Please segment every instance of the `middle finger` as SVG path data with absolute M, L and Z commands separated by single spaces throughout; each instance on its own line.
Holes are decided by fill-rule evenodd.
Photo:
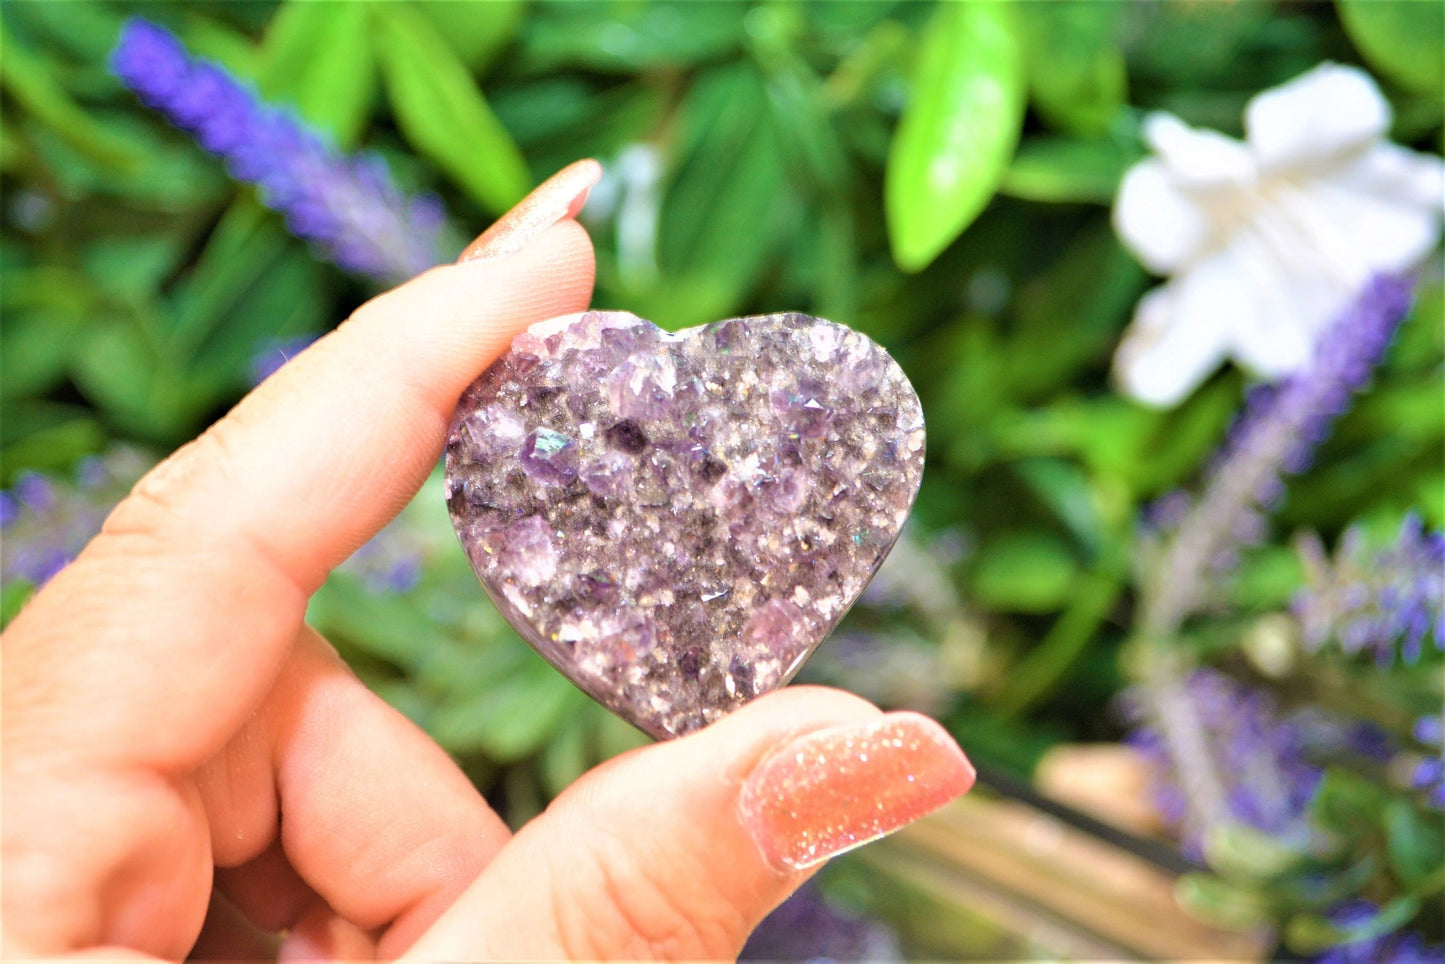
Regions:
M 338 914 L 365 930 L 388 927 L 379 950 L 387 956 L 401 952 L 454 900 L 510 838 L 510 832 L 447 754 L 414 724 L 364 687 L 317 632 L 304 626 L 287 665 L 256 716 L 196 777 L 211 825 L 217 864 L 233 866 L 254 859 L 276 838 L 287 863 Z M 238 848 L 238 834 L 249 843 Z

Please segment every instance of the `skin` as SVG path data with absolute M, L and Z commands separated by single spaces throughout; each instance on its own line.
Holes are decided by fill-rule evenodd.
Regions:
M 307 600 L 329 572 L 407 504 L 441 454 L 447 422 L 462 390 L 527 324 L 587 307 L 595 274 L 591 244 L 578 224 L 565 218 L 514 254 L 438 268 L 376 299 L 269 379 L 206 433 L 156 468 L 113 513 L 100 536 L 29 604 L 3 636 L 3 904 L 0 957 L 95 957 L 272 956 L 282 930 L 281 957 L 564 958 L 735 957 L 750 929 L 805 878 L 770 868 L 736 814 L 741 781 L 768 751 L 806 732 L 872 719 L 879 711 L 846 693 L 795 687 L 761 699 L 699 734 L 629 753 L 590 772 L 514 838 L 440 747 L 360 684 L 325 641 L 302 622 Z

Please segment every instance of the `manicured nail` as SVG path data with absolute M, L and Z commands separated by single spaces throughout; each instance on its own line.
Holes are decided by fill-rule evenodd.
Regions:
M 540 185 L 464 249 L 458 262 L 505 257 L 517 252 L 554 225 L 565 219 L 574 217 L 581 211 L 589 192 L 602 176 L 602 166 L 593 159 L 585 159 L 570 164 Z
M 958 746 L 938 723 L 914 712 L 891 713 L 861 725 L 849 725 L 811 733 L 771 753 L 746 777 L 739 802 L 741 820 L 771 866 L 783 871 L 802 870 L 886 835 L 949 803 L 972 787 L 976 773 Z

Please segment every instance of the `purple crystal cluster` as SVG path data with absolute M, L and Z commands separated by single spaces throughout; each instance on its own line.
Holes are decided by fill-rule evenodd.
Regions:
M 482 584 L 499 608 L 537 650 L 595 699 L 657 738 L 682 735 L 787 682 L 856 599 L 895 541 L 916 494 L 923 468 L 924 430 L 919 400 L 901 369 L 878 344 L 845 327 L 798 313 L 732 319 L 673 335 L 623 312 L 590 312 L 535 325 L 464 394 L 448 435 L 445 489 L 453 522 Z

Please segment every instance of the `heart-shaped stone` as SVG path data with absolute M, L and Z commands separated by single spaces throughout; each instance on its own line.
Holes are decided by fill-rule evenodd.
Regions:
M 846 327 L 802 314 L 778 314 L 729 320 L 673 334 L 625 312 L 587 312 L 534 325 L 464 393 L 448 434 L 445 490 L 453 523 L 484 589 L 525 639 L 579 687 L 613 711 L 658 739 L 685 734 L 786 683 L 857 598 L 894 543 L 919 487 L 924 459 L 924 430 L 920 402 L 902 370 L 878 344 Z

